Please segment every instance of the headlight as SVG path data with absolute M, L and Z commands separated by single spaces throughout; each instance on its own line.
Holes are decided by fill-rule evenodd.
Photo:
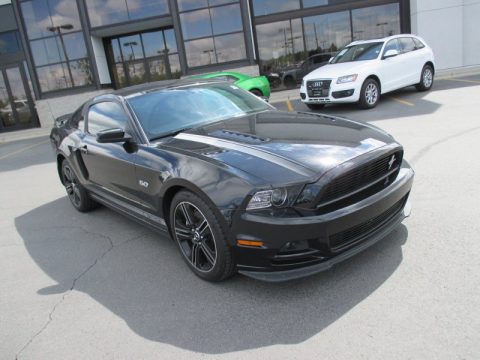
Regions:
M 337 83 L 338 84 L 340 84 L 352 82 L 356 81 L 358 74 L 353 74 L 351 75 L 343 76 L 338 78 Z
M 283 187 L 277 188 L 270 190 L 265 190 L 256 192 L 250 200 L 247 206 L 247 210 L 251 210 L 268 208 L 272 207 L 277 208 L 282 208 L 289 205 L 292 205 L 297 198 L 301 191 L 304 185 L 299 185 L 297 186 Z

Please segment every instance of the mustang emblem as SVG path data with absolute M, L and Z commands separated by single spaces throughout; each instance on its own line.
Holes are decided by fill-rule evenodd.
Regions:
M 390 170 L 395 162 L 396 160 L 396 158 L 394 154 L 388 163 L 389 165 L 388 170 Z

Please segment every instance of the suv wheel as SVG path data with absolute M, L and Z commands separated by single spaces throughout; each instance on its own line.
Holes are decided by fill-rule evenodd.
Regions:
M 433 84 L 434 78 L 434 73 L 432 67 L 429 65 L 425 65 L 422 70 L 420 83 L 416 84 L 416 89 L 419 91 L 426 91 L 430 90 Z
M 359 104 L 360 108 L 365 109 L 369 109 L 373 108 L 377 105 L 380 98 L 380 88 L 378 83 L 376 80 L 369 78 L 363 83 L 360 94 L 360 99 Z

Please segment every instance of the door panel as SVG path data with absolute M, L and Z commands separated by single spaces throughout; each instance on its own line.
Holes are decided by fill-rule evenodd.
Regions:
M 382 85 L 382 93 L 388 92 L 401 87 L 403 74 L 403 64 L 402 55 L 397 55 L 397 56 L 384 59 L 380 60 L 379 67 L 379 75 Z M 400 54 L 400 49 L 398 43 L 396 39 L 389 41 L 384 50 L 383 55 L 389 50 L 397 50 Z

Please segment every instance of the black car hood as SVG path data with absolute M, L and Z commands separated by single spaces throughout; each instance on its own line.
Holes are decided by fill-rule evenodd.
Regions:
M 349 160 L 394 142 L 393 138 L 386 133 L 370 125 L 349 120 L 315 114 L 274 111 L 269 111 L 249 116 L 218 122 L 178 134 L 168 142 L 168 146 L 187 151 L 216 160 L 272 183 L 285 183 L 308 179 L 316 179 L 329 170 Z

